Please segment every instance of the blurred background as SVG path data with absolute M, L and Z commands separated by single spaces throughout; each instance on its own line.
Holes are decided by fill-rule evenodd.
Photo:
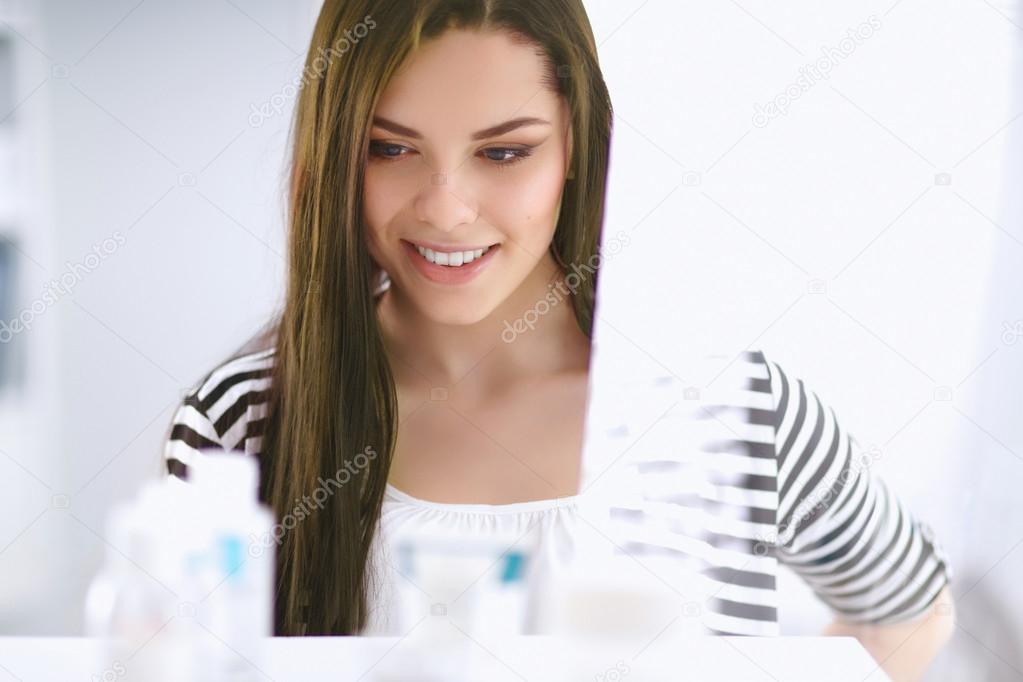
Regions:
M 881 453 L 875 465 L 918 517 L 932 526 L 952 561 L 958 610 L 957 633 L 926 679 L 1023 680 L 1023 556 L 1023 422 L 1019 416 L 1023 360 L 1023 4 L 1017 0 L 884 0 L 830 6 L 745 0 L 708 4 L 674 0 L 586 0 L 616 114 L 605 235 L 628 234 L 629 246 L 606 260 L 598 316 L 601 361 L 681 369 L 689 338 L 712 336 L 726 352 L 757 347 L 815 388 L 859 441 Z M 160 472 L 159 455 L 173 410 L 189 387 L 262 325 L 282 301 L 284 162 L 296 84 L 319 5 L 315 0 L 0 1 L 0 634 L 80 635 L 83 595 L 105 552 L 105 512 Z M 816 634 L 830 618 L 805 586 L 785 573 L 781 614 L 784 634 Z

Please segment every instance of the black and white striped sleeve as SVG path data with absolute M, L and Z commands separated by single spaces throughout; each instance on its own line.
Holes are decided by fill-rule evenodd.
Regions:
M 778 364 L 767 360 L 775 406 L 775 451 L 778 467 L 778 501 L 776 552 L 779 561 L 800 576 L 840 621 L 864 623 L 904 622 L 922 616 L 952 576 L 948 561 L 929 526 L 916 519 L 890 487 L 871 469 L 877 458 L 877 449 L 867 450 L 840 425 L 832 408 L 799 378 L 788 376 Z
M 183 479 L 187 477 L 188 466 L 194 462 L 202 450 L 214 449 L 221 450 L 225 449 L 222 439 L 199 399 L 200 386 L 189 392 L 177 409 L 171 421 L 170 433 L 164 444 L 163 453 L 164 473 Z
M 273 360 L 272 349 L 237 357 L 217 367 L 201 380 L 185 397 L 173 416 L 168 437 L 163 446 L 164 472 L 182 479 L 187 477 L 188 467 L 207 450 L 246 452 L 249 447 L 257 448 L 261 440 Z

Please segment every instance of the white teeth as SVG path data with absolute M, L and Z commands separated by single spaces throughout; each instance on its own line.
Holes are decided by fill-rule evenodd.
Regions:
M 471 262 L 479 258 L 491 248 L 489 246 L 481 249 L 477 249 L 473 251 L 451 252 L 436 252 L 427 248 L 416 246 L 417 251 L 427 260 L 432 263 L 453 267 L 457 267 Z

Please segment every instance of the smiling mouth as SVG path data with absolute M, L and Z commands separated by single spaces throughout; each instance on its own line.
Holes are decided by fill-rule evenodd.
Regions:
M 411 242 L 407 242 L 412 245 L 422 258 L 433 264 L 456 268 L 470 263 L 481 258 L 485 254 L 492 249 L 499 248 L 499 243 L 480 248 L 454 251 L 436 251 Z

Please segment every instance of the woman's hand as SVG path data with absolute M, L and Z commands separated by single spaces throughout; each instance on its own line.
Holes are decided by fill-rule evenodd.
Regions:
M 955 626 L 955 617 L 953 600 L 948 585 L 939 594 L 925 615 L 909 622 L 881 625 L 857 624 L 835 621 L 826 628 L 823 634 L 834 636 L 853 636 L 863 645 L 893 682 L 915 682 L 920 679 L 932 660 L 951 637 Z

